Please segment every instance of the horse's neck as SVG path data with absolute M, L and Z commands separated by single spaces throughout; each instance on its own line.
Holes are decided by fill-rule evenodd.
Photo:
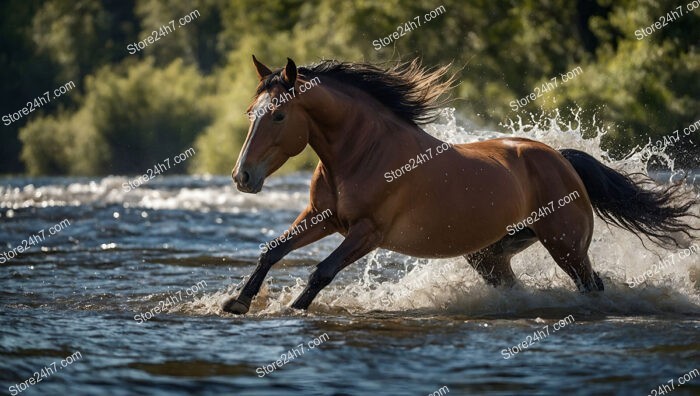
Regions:
M 326 167 L 334 174 L 339 175 L 343 173 L 353 174 L 358 169 L 380 167 L 387 163 L 391 163 L 393 158 L 405 159 L 407 153 L 419 152 L 427 147 L 435 145 L 440 141 L 412 124 L 400 119 L 394 114 L 374 100 L 367 97 L 354 97 L 346 95 L 332 95 L 332 89 L 326 89 L 326 95 L 319 95 L 323 103 L 322 108 L 334 110 L 322 112 L 323 119 L 315 119 L 310 132 L 309 143 Z

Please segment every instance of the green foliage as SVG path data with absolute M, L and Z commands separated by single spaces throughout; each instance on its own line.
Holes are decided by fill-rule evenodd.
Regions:
M 162 69 L 154 68 L 152 60 L 148 60 L 128 66 L 123 73 L 107 66 L 85 80 L 87 94 L 81 109 L 72 115 L 62 114 L 56 117 L 38 118 L 31 122 L 22 130 L 20 137 L 24 144 L 22 156 L 31 174 L 54 173 L 83 174 L 103 174 L 108 173 L 127 174 L 142 173 L 148 168 L 191 147 L 198 132 L 211 122 L 206 93 L 212 88 L 193 68 L 184 66 L 181 61 L 176 61 Z
M 153 31 L 160 31 L 161 27 L 169 26 L 175 26 L 174 31 L 170 32 L 163 30 L 164 35 L 155 42 L 139 52 L 139 56 L 152 56 L 159 66 L 166 65 L 175 60 L 180 59 L 188 65 L 195 65 L 208 74 L 222 60 L 222 50 L 218 38 L 222 28 L 219 10 L 223 2 L 216 0 L 179 1 L 167 0 L 143 0 L 136 3 L 135 12 L 139 20 L 141 29 L 134 41 L 141 41 L 153 35 Z M 184 25 L 179 25 L 179 19 L 196 10 L 195 14 L 191 15 L 192 21 Z
M 679 5 L 675 1 L 543 0 L 405 1 L 401 0 L 340 2 L 333 0 L 198 0 L 188 3 L 173 0 L 89 1 L 48 0 L 39 5 L 15 0 L 2 4 L 2 44 L 0 64 L 6 71 L 2 87 L 3 113 L 14 112 L 36 95 L 73 79 L 78 89 L 31 116 L 21 132 L 22 160 L 31 174 L 79 174 L 138 173 L 194 144 L 198 155 L 188 162 L 190 172 L 227 174 L 231 171 L 250 124 L 243 112 L 251 100 L 257 83 L 250 60 L 251 52 L 269 66 L 281 66 L 288 56 L 303 65 L 325 58 L 377 62 L 422 58 L 425 65 L 436 66 L 452 62 L 460 82 L 453 94 L 458 111 L 481 126 L 497 128 L 500 123 L 524 113 L 578 107 L 596 115 L 610 130 L 604 143 L 620 156 L 636 145 L 655 140 L 696 121 L 700 113 L 700 56 L 696 50 L 700 32 L 700 11 L 689 12 L 648 37 L 637 41 L 634 30 L 648 26 Z M 125 46 L 146 38 L 152 31 L 197 9 L 201 16 L 131 56 Z M 387 47 L 376 50 L 372 42 L 442 5 L 445 13 L 400 37 Z M 10 133 L 0 152 L 10 154 L 0 160 L 0 171 L 10 169 L 20 145 L 12 140 L 26 120 L 8 127 Z M 515 111 L 510 102 L 526 96 L 554 77 L 559 77 L 557 88 Z M 282 171 L 315 167 L 316 156 L 309 150 L 289 162 Z M 683 148 L 697 157 L 700 134 L 695 134 Z M 560 75 L 579 67 L 583 73 L 564 84 Z
M 40 6 L 34 2 L 29 2 L 22 0 L 8 0 L 0 3 L 0 66 L 2 82 L 0 86 L 0 108 L 3 116 L 16 111 L 23 107 L 29 99 L 45 91 L 47 86 L 51 86 L 53 82 L 52 76 L 45 71 L 52 66 L 49 57 L 35 54 L 32 41 L 29 32 L 32 19 Z M 2 125 L 0 149 L 0 173 L 12 172 L 17 173 L 22 171 L 19 154 L 21 150 L 21 143 L 17 136 L 19 130 L 26 122 L 26 117 L 8 126 Z

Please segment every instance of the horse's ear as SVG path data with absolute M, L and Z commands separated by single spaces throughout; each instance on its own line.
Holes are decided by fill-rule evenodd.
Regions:
M 293 87 L 297 77 L 297 68 L 293 60 L 287 58 L 288 61 L 282 74 L 283 80 Z
M 260 80 L 262 80 L 269 75 L 272 74 L 271 70 L 266 66 L 257 60 L 255 56 L 253 55 L 252 57 L 256 70 L 258 76 Z

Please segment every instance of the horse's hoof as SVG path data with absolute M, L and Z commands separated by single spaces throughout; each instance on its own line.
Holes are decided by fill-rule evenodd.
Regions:
M 239 301 L 234 297 L 224 304 L 223 309 L 226 312 L 238 315 L 246 314 L 249 310 L 249 306 Z
M 594 272 L 594 280 L 597 291 L 604 291 L 604 284 L 602 280 L 597 273 Z

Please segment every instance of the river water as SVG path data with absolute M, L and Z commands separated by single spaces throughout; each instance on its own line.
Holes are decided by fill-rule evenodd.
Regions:
M 313 265 L 327 256 L 342 239 L 335 235 L 294 253 L 273 269 L 248 315 L 239 318 L 222 312 L 221 305 L 252 270 L 262 243 L 273 239 L 294 219 L 308 198 L 309 173 L 269 178 L 261 194 L 239 194 L 228 177 L 162 176 L 128 192 L 122 187 L 129 177 L 83 178 L 5 178 L 0 181 L 0 288 L 1 342 L 0 383 L 9 394 L 46 395 L 370 395 L 483 394 L 506 395 L 545 394 L 653 394 L 661 385 L 674 386 L 673 395 L 700 394 L 700 339 L 700 252 L 695 249 L 662 251 L 622 230 L 610 228 L 598 221 L 590 254 L 607 287 L 603 294 L 581 295 L 539 244 L 512 260 L 520 285 L 510 291 L 487 287 L 463 259 L 419 260 L 385 251 L 375 252 L 344 270 L 305 313 L 287 307 L 302 289 Z M 598 138 L 582 140 L 579 129 L 544 123 L 513 128 L 516 135 L 533 137 L 559 148 L 579 148 L 601 157 Z M 447 113 L 445 123 L 428 127 L 429 132 L 450 141 L 475 141 L 499 134 L 462 130 Z M 632 171 L 643 167 L 638 154 L 612 165 Z M 662 260 L 672 263 L 648 278 L 643 274 Z M 19 253 L 17 246 L 42 230 L 27 251 Z M 639 286 L 629 287 L 626 280 L 645 277 Z

